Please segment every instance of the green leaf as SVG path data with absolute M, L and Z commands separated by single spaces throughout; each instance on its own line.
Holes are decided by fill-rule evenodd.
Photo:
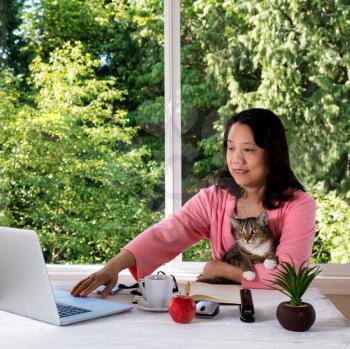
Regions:
M 321 271 L 318 265 L 311 268 L 308 268 L 304 266 L 308 261 L 303 262 L 298 269 L 296 267 L 291 257 L 290 258 L 291 262 L 282 262 L 278 271 L 271 274 L 275 279 L 269 280 L 269 284 L 268 284 L 271 289 L 277 290 L 288 296 L 292 305 L 300 305 L 302 301 L 302 297 L 311 283 L 314 279 Z

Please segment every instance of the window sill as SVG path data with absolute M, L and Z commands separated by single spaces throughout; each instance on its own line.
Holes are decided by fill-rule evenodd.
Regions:
M 325 294 L 337 294 L 346 295 L 350 294 L 350 264 L 320 264 L 322 271 L 313 283 L 313 286 L 318 286 Z M 102 268 L 103 265 L 57 265 L 49 264 L 47 266 L 49 275 L 51 280 L 79 280 Z M 179 262 L 175 263 L 170 263 L 157 269 L 157 271 L 161 270 L 168 274 L 173 274 L 179 282 L 183 282 L 196 279 L 204 267 L 205 262 Z M 135 281 L 128 270 L 123 270 L 119 276 L 119 280 L 124 283 L 131 283 Z
M 47 268 L 49 276 L 51 280 L 78 280 L 83 278 L 97 271 L 103 267 L 103 264 L 87 265 L 72 265 L 68 264 L 64 265 L 47 264 Z M 188 262 L 184 262 L 183 265 L 178 265 L 174 266 L 169 264 L 159 267 L 155 272 L 159 271 L 163 271 L 167 274 L 171 274 L 175 275 L 178 281 L 183 281 L 194 280 L 200 273 L 204 266 L 205 262 L 198 262 L 194 263 Z M 123 270 L 119 275 L 119 279 L 125 282 L 135 282 L 129 270 Z

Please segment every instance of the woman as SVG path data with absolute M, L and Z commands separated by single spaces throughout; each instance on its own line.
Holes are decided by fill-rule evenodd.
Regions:
M 202 190 L 185 204 L 180 211 L 146 230 L 132 241 L 116 256 L 109 261 L 102 269 L 79 282 L 72 290 L 73 296 L 85 296 L 102 284 L 107 285 L 101 296 L 106 297 L 118 280 L 118 273 L 128 267 L 136 280 L 152 273 L 157 268 L 203 238 L 208 238 L 211 244 L 213 259 L 207 263 L 199 279 L 211 279 L 215 277 L 221 277 L 242 283 L 243 287 L 252 288 L 264 288 L 266 279 L 276 271 L 267 269 L 261 264 L 256 264 L 256 277 L 251 282 L 243 278 L 241 269 L 221 261 L 222 257 L 234 242 L 228 217 L 234 215 L 240 218 L 255 217 L 267 209 L 268 215 L 269 227 L 277 243 L 276 253 L 280 262 L 292 259 L 297 266 L 310 258 L 314 239 L 316 206 L 314 199 L 305 193 L 304 189 L 291 170 L 290 166 L 287 141 L 284 128 L 279 118 L 269 110 L 256 108 L 243 111 L 229 119 L 226 124 L 223 143 L 223 153 L 226 163 L 214 186 Z

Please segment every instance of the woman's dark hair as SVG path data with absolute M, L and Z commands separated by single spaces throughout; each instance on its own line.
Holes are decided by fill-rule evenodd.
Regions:
M 279 207 L 286 201 L 290 200 L 292 197 L 291 189 L 305 191 L 304 187 L 298 180 L 291 169 L 290 164 L 288 146 L 284 127 L 280 119 L 271 111 L 267 109 L 255 108 L 244 110 L 228 119 L 226 123 L 222 148 L 222 152 L 225 162 L 224 168 L 220 170 L 215 179 L 216 187 L 228 189 L 231 194 L 239 197 L 243 195 L 243 189 L 239 186 L 231 175 L 227 166 L 226 159 L 228 135 L 232 125 L 237 122 L 249 126 L 252 131 L 256 144 L 266 151 L 269 167 L 269 171 L 265 193 L 263 199 L 263 203 L 264 207 L 270 209 Z

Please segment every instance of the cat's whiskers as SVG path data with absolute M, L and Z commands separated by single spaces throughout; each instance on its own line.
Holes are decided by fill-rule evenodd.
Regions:
M 273 241 L 273 237 L 268 227 L 268 216 L 266 211 L 264 211 L 257 217 L 239 218 L 235 216 L 229 216 L 232 227 L 231 233 L 232 232 L 235 242 L 229 250 L 224 255 L 222 259 L 225 262 L 241 268 L 243 277 L 247 280 L 254 280 L 256 273 L 254 263 L 264 263 L 265 268 L 272 269 L 277 265 L 278 261 L 277 257 L 275 254 L 275 242 Z M 233 283 L 229 280 L 221 277 L 206 280 L 206 282 L 217 283 Z M 241 210 L 240 211 L 240 215 L 245 213 Z
M 266 241 L 262 243 L 254 246 L 246 245 L 244 247 L 247 251 L 248 252 L 258 256 L 264 256 L 270 251 L 271 247 L 271 243 L 270 241 Z

